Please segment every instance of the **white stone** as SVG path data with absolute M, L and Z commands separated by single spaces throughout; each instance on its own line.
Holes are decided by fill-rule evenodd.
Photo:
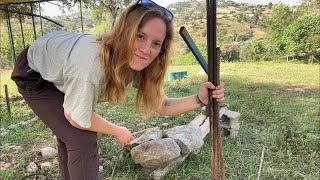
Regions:
M 26 171 L 29 173 L 33 173 L 37 171 L 38 169 L 37 165 L 35 164 L 37 163 L 32 162 L 31 161 L 27 167 L 26 166 Z
M 7 163 L 2 161 L 0 161 L 0 168 L 1 172 L 3 170 L 5 170 L 11 166 L 11 163 Z
M 295 92 L 304 93 L 306 91 L 302 88 L 294 88 L 293 91 Z
M 24 126 L 28 125 L 28 122 L 27 121 L 23 121 L 18 124 Z
M 145 127 L 146 123 L 140 123 L 135 126 L 140 128 L 141 127 Z
M 51 147 L 47 147 L 43 148 L 40 150 L 41 154 L 42 155 L 44 159 L 49 159 L 55 157 L 58 153 L 59 152 L 55 149 Z
M 169 124 L 167 123 L 163 123 L 163 125 L 162 123 L 160 127 L 168 127 Z
M 8 130 L 2 127 L 0 128 L 0 132 L 4 132 Z
M 12 125 L 8 126 L 9 129 L 14 129 L 18 128 L 18 126 L 14 124 L 10 124 Z
M 7 131 L 3 131 L 5 132 L 1 132 L 0 135 L 3 136 L 7 135 L 9 132 Z
M 103 166 L 99 166 L 99 172 L 100 174 L 103 170 Z
M 41 169 L 47 169 L 51 167 L 52 165 L 52 163 L 50 162 L 43 162 L 42 164 L 41 162 L 41 166 L 40 164 Z

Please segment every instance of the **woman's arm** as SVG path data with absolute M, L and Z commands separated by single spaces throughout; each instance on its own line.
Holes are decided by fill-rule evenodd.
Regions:
M 65 112 L 64 113 L 66 118 L 70 123 L 73 126 L 79 129 L 91 131 L 95 132 L 109 135 L 114 136 L 117 141 L 123 146 L 127 144 L 132 140 L 135 138 L 133 136 L 127 128 L 119 126 L 108 121 L 103 118 L 97 114 L 95 113 L 92 114 L 91 119 L 91 127 L 89 128 L 84 128 L 80 126 L 72 119 L 70 115 Z
M 167 97 L 163 99 L 159 109 L 157 112 L 162 115 L 173 116 L 182 114 L 196 109 L 202 106 L 201 105 L 201 104 L 197 102 L 197 95 L 191 95 L 193 96 L 189 96 L 180 98 L 167 98 Z M 224 83 L 222 82 L 216 87 L 211 83 L 210 82 L 206 82 L 201 85 L 198 96 L 201 102 L 205 103 L 203 104 L 208 104 L 208 89 L 212 89 L 213 90 L 212 97 L 216 99 L 218 102 L 222 102 L 224 99 Z
M 182 114 L 196 109 L 202 106 L 196 101 L 196 95 L 191 95 L 193 96 L 189 96 L 180 98 L 166 98 L 163 100 L 159 110 L 158 111 L 158 112 L 160 115 L 173 116 Z

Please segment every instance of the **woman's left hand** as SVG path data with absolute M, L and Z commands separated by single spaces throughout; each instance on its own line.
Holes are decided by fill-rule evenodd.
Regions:
M 216 87 L 210 82 L 206 82 L 201 85 L 199 92 L 199 97 L 202 102 L 207 105 L 208 105 L 208 89 L 212 89 L 212 97 L 216 99 L 216 101 L 220 102 L 224 101 L 224 83 L 222 82 Z

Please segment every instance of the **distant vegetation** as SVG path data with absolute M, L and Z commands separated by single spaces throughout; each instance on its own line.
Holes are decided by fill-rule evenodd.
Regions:
M 310 62 L 319 61 L 320 55 L 320 32 L 316 30 L 320 28 L 319 13 L 317 13 L 319 5 L 316 1 L 304 1 L 304 4 L 294 7 L 282 4 L 254 5 L 243 3 L 237 3 L 230 1 L 219 1 L 217 12 L 217 44 L 222 50 L 221 58 L 225 61 L 265 60 L 280 59 L 286 58 L 289 59 L 297 59 L 306 60 Z M 175 14 L 175 19 L 176 33 L 181 26 L 185 26 L 196 42 L 197 45 L 204 55 L 206 55 L 206 1 L 191 1 L 189 2 L 178 2 L 169 6 Z M 187 65 L 196 63 L 183 41 L 177 34 L 176 37 L 175 49 L 180 49 L 174 53 L 174 63 Z
M 299 59 L 311 62 L 319 62 L 320 54 L 320 28 L 319 5 L 317 1 L 313 0 L 305 0 L 303 4 L 293 7 L 283 4 L 254 5 L 230 1 L 220 0 L 218 4 L 217 21 L 217 44 L 222 50 L 221 57 L 223 61 L 233 61 L 285 59 Z M 180 27 L 185 26 L 198 46 L 204 57 L 206 57 L 206 1 L 188 1 L 174 3 L 167 7 L 174 13 L 175 38 L 173 46 L 172 59 L 172 64 L 189 65 L 197 63 L 189 50 L 178 33 Z M 111 29 L 114 15 L 102 8 L 89 2 L 85 5 L 83 17 L 84 31 L 95 34 L 100 34 Z M 64 29 L 48 21 L 43 21 L 42 30 L 44 34 L 56 30 L 66 30 L 74 32 L 82 32 L 81 28 L 80 13 L 66 14 L 51 18 L 64 25 Z M 2 66 L 11 66 L 12 56 L 5 13 L 0 10 L 1 53 L 0 58 L 2 62 Z M 13 27 L 14 42 L 16 54 L 24 48 L 21 36 L 21 30 L 18 15 L 11 15 L 11 23 Z M 28 45 L 34 40 L 34 36 L 32 26 L 32 19 L 28 16 L 22 16 L 23 29 L 25 38 L 25 44 Z M 35 18 L 37 37 L 42 36 L 39 18 Z M 122 3 L 124 3 L 117 12 L 119 14 L 129 1 L 127 0 Z M 27 7 L 13 6 L 8 9 L 26 8 Z M 119 7 L 114 5 L 113 8 Z

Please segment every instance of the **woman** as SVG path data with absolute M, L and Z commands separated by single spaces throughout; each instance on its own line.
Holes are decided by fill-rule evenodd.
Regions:
M 173 16 L 170 11 L 148 0 L 142 0 L 127 8 L 121 16 L 117 24 L 111 33 L 98 38 L 92 35 L 82 33 L 54 32 L 39 38 L 28 48 L 23 51 L 18 58 L 17 63 L 12 74 L 12 78 L 16 83 L 20 92 L 28 104 L 35 113 L 53 132 L 57 136 L 59 154 L 58 158 L 60 171 L 62 179 L 90 180 L 99 179 L 99 162 L 97 142 L 97 133 L 106 134 L 112 136 L 123 146 L 129 143 L 134 138 L 127 128 L 111 123 L 94 112 L 94 108 L 98 100 L 104 99 L 111 104 L 115 104 L 125 101 L 127 86 L 134 82 L 137 88 L 136 105 L 136 110 L 145 116 L 149 116 L 156 112 L 162 115 L 176 115 L 194 110 L 208 103 L 208 88 L 214 89 L 212 97 L 220 101 L 224 100 L 223 82 L 216 88 L 209 82 L 202 84 L 200 88 L 199 94 L 181 98 L 169 98 L 165 96 L 162 87 L 169 60 L 168 55 L 173 34 L 172 21 Z

